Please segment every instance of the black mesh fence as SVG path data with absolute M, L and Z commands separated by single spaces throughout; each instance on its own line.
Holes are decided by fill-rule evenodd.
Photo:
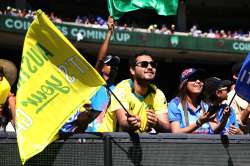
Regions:
M 87 166 L 142 166 L 180 165 L 184 166 L 188 165 L 197 166 L 225 165 L 230 166 L 250 166 L 250 136 L 246 135 L 238 136 L 225 136 L 215 135 L 211 136 L 203 135 L 192 135 L 158 134 L 154 135 L 146 134 L 109 133 L 104 134 L 85 134 L 75 135 L 67 138 L 61 139 L 50 145 L 42 152 L 29 160 L 26 165 L 40 165 L 48 166 L 52 165 L 59 166 L 76 166 L 80 165 Z M 0 135 L 0 166 L 17 165 L 21 165 L 15 136 L 14 134 Z

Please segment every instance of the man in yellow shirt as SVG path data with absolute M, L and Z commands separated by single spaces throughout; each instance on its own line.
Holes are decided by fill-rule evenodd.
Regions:
M 154 80 L 156 72 L 156 63 L 153 59 L 151 55 L 145 53 L 141 53 L 136 55 L 130 59 L 130 74 L 132 75 L 132 79 L 124 80 L 118 84 L 113 91 L 120 101 L 122 105 L 116 100 L 114 96 L 111 97 L 111 104 L 106 113 L 103 121 L 99 129 L 100 132 L 128 131 L 143 132 L 168 132 L 170 129 L 167 112 L 167 104 L 166 99 L 162 91 L 152 84 L 150 83 Z

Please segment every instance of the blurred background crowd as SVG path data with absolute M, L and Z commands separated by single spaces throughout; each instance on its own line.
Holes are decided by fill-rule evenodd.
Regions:
M 231 29 L 225 26 L 224 29 L 215 29 L 211 27 L 207 27 L 206 29 L 201 29 L 197 23 L 189 27 L 189 31 L 183 32 L 176 30 L 176 24 L 167 23 L 155 24 L 154 23 L 147 25 L 133 22 L 133 23 L 117 23 L 117 27 L 119 30 L 123 30 L 139 32 L 152 33 L 165 34 L 169 35 L 174 34 L 197 37 L 221 39 L 229 39 L 246 41 L 250 41 L 250 31 L 248 30 L 243 31 L 241 28 L 237 29 Z M 53 22 L 58 23 L 66 23 L 74 25 L 79 25 L 87 27 L 96 28 L 102 28 L 107 29 L 107 21 L 105 16 L 100 16 L 92 14 L 86 15 L 78 15 L 71 17 L 66 18 L 62 18 L 53 11 L 49 11 L 47 14 Z M 25 9 L 18 9 L 8 6 L 4 9 L 0 10 L 0 15 L 4 15 L 17 17 L 21 17 L 29 19 L 33 19 L 36 12 L 37 11 Z

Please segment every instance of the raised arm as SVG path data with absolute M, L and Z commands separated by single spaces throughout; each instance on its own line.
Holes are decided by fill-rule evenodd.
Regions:
M 108 31 L 105 38 L 104 42 L 102 43 L 100 48 L 99 51 L 96 63 L 95 68 L 100 74 L 102 69 L 104 62 L 103 64 L 103 60 L 106 56 L 109 44 L 114 28 L 114 20 L 111 15 L 110 17 L 109 15 L 108 20 Z

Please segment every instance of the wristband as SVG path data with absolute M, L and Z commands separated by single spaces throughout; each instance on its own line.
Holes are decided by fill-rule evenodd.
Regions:
M 201 127 L 202 125 L 199 118 L 198 120 L 197 118 L 196 125 L 197 127 Z

